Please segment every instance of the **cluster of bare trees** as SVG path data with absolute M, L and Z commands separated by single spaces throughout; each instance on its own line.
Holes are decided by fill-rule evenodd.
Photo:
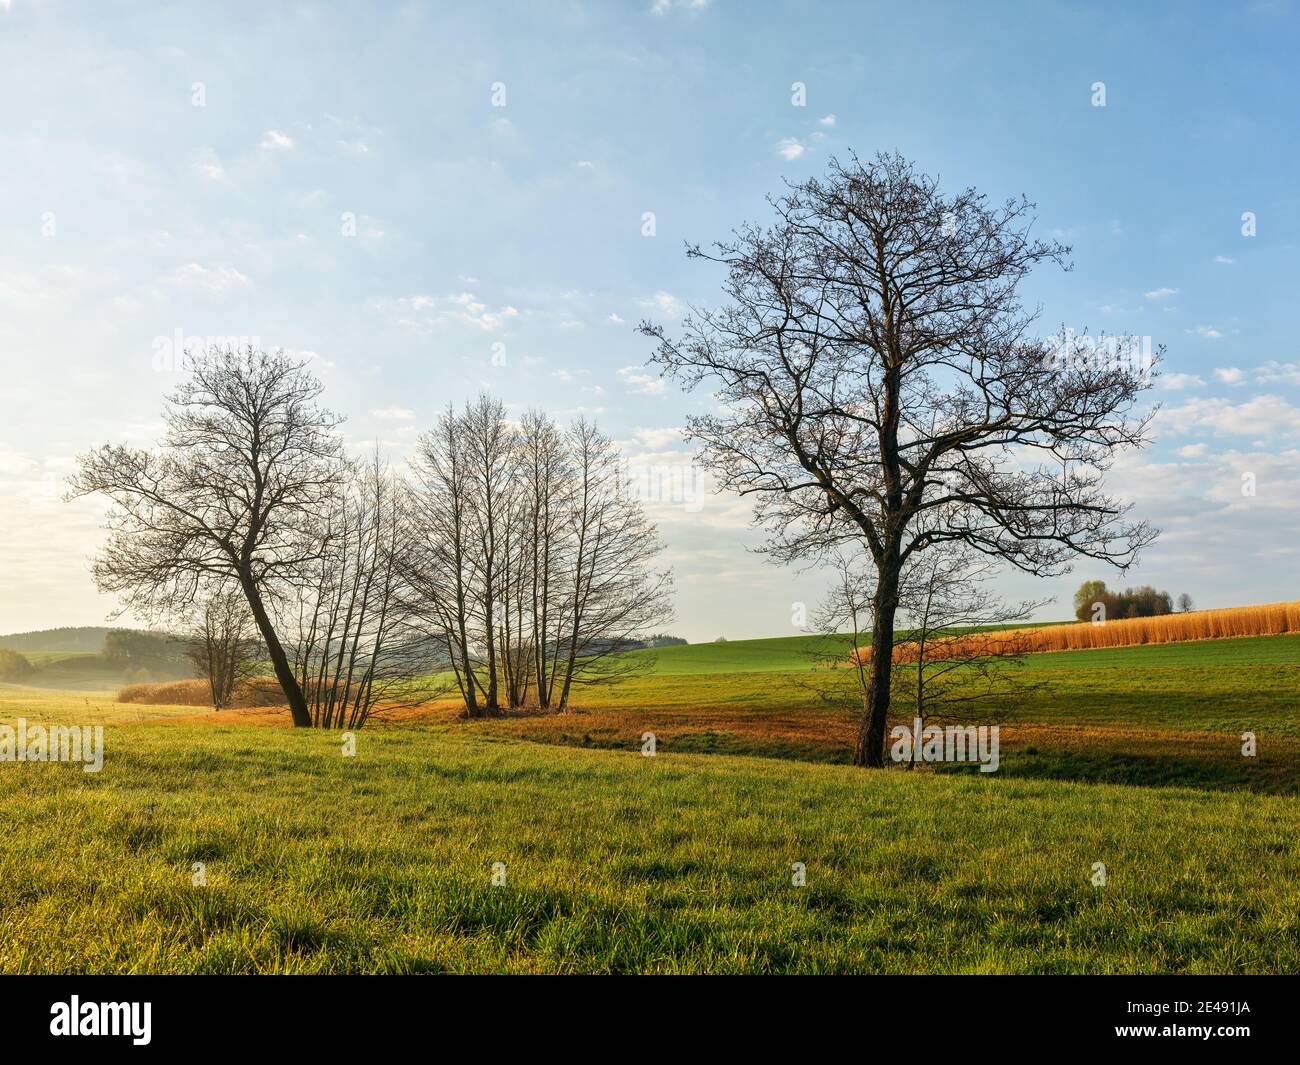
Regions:
M 363 725 L 377 705 L 393 706 L 422 699 L 432 690 L 422 676 L 432 665 L 412 631 L 401 576 L 408 535 L 405 487 L 376 450 L 366 461 L 343 462 L 337 489 L 321 519 L 320 546 L 295 582 L 277 595 L 277 624 L 290 640 L 293 671 L 316 727 L 353 729 Z
M 615 678 L 635 665 L 614 655 L 669 615 L 670 576 L 654 569 L 662 544 L 627 486 L 613 442 L 583 420 L 564 430 L 538 412 L 511 424 L 500 403 L 484 395 L 458 413 L 449 409 L 422 440 L 411 480 L 396 475 L 377 452 L 364 462 L 346 457 L 337 428 L 342 419 L 317 403 L 322 387 L 304 363 L 277 352 L 214 350 L 192 360 L 193 377 L 169 399 L 163 445 L 157 452 L 109 444 L 82 457 L 69 494 L 108 496 L 110 539 L 94 563 L 97 582 L 137 615 L 198 617 L 190 634 L 196 662 L 212 686 L 214 707 L 226 704 L 255 659 L 270 664 L 297 726 L 356 728 L 378 707 L 417 702 L 451 686 L 441 677 L 451 675 L 471 717 L 531 704 L 564 709 L 576 682 Z
M 421 439 L 414 467 L 412 546 L 408 559 L 410 601 L 420 627 L 441 649 L 470 717 L 533 703 L 542 708 L 567 708 L 574 682 L 607 680 L 624 674 L 634 663 L 617 653 L 669 615 L 670 575 L 653 569 L 663 545 L 628 486 L 614 443 L 584 419 L 563 430 L 543 413 L 530 411 L 517 426 L 508 422 L 500 402 L 485 395 L 459 412 L 449 408 Z

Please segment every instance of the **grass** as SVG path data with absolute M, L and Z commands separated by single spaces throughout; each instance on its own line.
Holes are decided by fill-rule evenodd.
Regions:
M 1035 684 L 1004 728 L 1000 771 L 986 775 L 959 768 L 864 773 L 845 766 L 854 728 L 852 708 L 830 695 L 852 678 L 846 669 L 814 668 L 807 638 L 661 648 L 649 673 L 614 687 L 581 690 L 575 712 L 457 723 L 450 703 L 379 722 L 359 733 L 357 757 L 342 758 L 337 735 L 289 730 L 282 710 L 226 712 L 116 702 L 114 694 L 0 686 L 0 720 L 105 724 L 105 766 L 97 775 L 66 765 L 1 763 L 0 972 L 1292 972 L 1300 966 L 1300 635 L 1038 654 L 1028 658 L 1024 677 Z M 1259 755 L 1242 758 L 1240 732 L 1257 733 Z M 637 753 L 645 730 L 659 737 L 656 758 Z M 807 887 L 790 885 L 791 863 L 806 863 Z M 491 886 L 492 862 L 507 863 L 507 885 Z M 1090 884 L 1093 862 L 1107 865 L 1106 887 Z M 206 863 L 207 886 L 191 884 L 193 862 Z
M 1300 966 L 1300 809 L 1290 800 L 1176 788 L 1154 789 L 898 772 L 866 775 L 847 768 L 732 757 L 573 750 L 504 740 L 459 728 L 403 726 L 363 733 L 356 758 L 342 758 L 335 735 L 236 726 L 131 724 L 111 727 L 102 774 L 61 765 L 6 766 L 0 774 L 0 811 L 8 828 L 0 862 L 0 972 L 1285 972 Z M 790 886 L 793 862 L 806 864 L 807 887 Z M 491 886 L 493 862 L 507 863 L 507 885 Z M 1108 867 L 1106 887 L 1089 883 L 1095 861 Z M 195 861 L 206 863 L 206 887 L 190 883 Z
M 1029 686 L 1003 726 L 1003 741 L 1011 750 L 1035 748 L 1033 765 L 1010 759 L 1002 772 L 1085 781 L 1163 782 L 1170 779 L 1211 788 L 1244 787 L 1260 791 L 1300 794 L 1300 636 L 1289 635 L 1027 655 L 1022 678 Z M 524 717 L 484 723 L 482 728 L 509 735 L 589 746 L 635 747 L 647 729 L 678 750 L 704 750 L 828 761 L 847 761 L 853 740 L 856 710 L 851 670 L 811 670 L 806 654 L 801 672 L 690 672 L 683 661 L 673 664 L 674 672 L 654 672 L 613 687 L 583 691 L 577 695 L 583 712 L 563 717 Z M 1253 761 L 1241 758 L 1241 735 L 1256 733 L 1260 752 Z M 800 654 L 807 646 L 797 637 L 789 647 Z M 711 645 L 704 646 L 701 659 L 713 660 Z M 677 648 L 682 660 L 692 648 Z

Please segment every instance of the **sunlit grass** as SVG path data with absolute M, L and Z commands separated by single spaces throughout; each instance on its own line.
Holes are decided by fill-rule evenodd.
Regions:
M 7 830 L 0 856 L 0 971 L 587 971 L 1264 972 L 1300 968 L 1300 808 L 1291 800 L 1269 796 L 886 772 L 745 758 L 577 750 L 495 739 L 457 727 L 393 727 L 361 733 L 356 758 L 342 758 L 337 735 L 278 729 L 156 724 L 108 726 L 104 770 L 97 776 L 68 765 L 0 765 L 0 808 Z M 807 887 L 790 886 L 793 862 L 806 863 Z M 506 862 L 507 885 L 491 886 L 493 862 Z M 195 861 L 206 863 L 206 887 L 191 884 Z M 1107 867 L 1106 887 L 1091 885 L 1095 862 Z

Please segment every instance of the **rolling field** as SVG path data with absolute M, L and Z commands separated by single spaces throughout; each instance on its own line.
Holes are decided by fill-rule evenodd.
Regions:
M 0 719 L 105 725 L 104 770 L 90 775 L 74 765 L 0 763 L 0 812 L 8 829 L 0 857 L 0 972 L 609 972 L 1294 972 L 1300 963 L 1300 635 L 1041 654 L 1023 672 L 1033 686 L 1003 729 L 1001 769 L 992 775 L 960 768 L 864 773 L 842 765 L 854 720 L 842 697 L 847 670 L 815 667 L 807 637 L 658 649 L 648 673 L 615 687 L 583 690 L 574 712 L 458 722 L 449 703 L 396 715 L 358 733 L 356 757 L 342 757 L 338 735 L 291 731 L 281 710 L 201 711 L 192 706 L 118 704 L 112 692 L 60 692 L 0 685 Z M 1259 755 L 1242 758 L 1240 732 L 1258 733 Z M 657 733 L 657 756 L 638 754 L 642 731 Z M 807 886 L 790 884 L 792 863 L 805 863 Z M 206 864 L 206 886 L 191 884 L 193 862 Z M 506 884 L 492 886 L 493 862 L 505 862 Z M 1096 862 L 1106 865 L 1106 885 L 1091 883 Z
M 173 972 L 1282 972 L 1300 967 L 1300 809 L 1278 797 L 899 773 L 863 775 L 853 769 L 742 758 L 571 750 L 493 738 L 461 729 L 402 726 L 363 734 L 355 758 L 342 758 L 335 736 L 232 726 L 133 724 L 113 728 L 102 774 L 50 764 L 0 773 L 0 809 L 8 829 L 0 861 L 0 972 Z M 789 882 L 795 861 L 806 865 L 806 887 Z M 206 886 L 191 883 L 195 861 L 206 863 Z M 506 884 L 491 885 L 494 862 L 505 862 Z M 1097 861 L 1107 866 L 1106 886 L 1090 883 Z
M 1003 763 L 998 775 L 1089 782 L 1241 788 L 1267 793 L 1300 794 L 1300 635 L 1283 635 L 1026 655 L 1021 677 L 1027 689 L 1002 725 Z M 779 640 L 681 646 L 646 653 L 654 663 L 645 674 L 615 686 L 580 691 L 578 712 L 564 715 L 524 716 L 478 722 L 472 727 L 501 735 L 582 746 L 636 749 L 643 731 L 653 731 L 665 750 L 771 756 L 834 763 L 848 762 L 856 726 L 856 702 L 850 669 L 827 669 L 816 653 L 821 638 L 796 637 Z M 1257 734 L 1258 754 L 1242 758 L 1242 733 Z M 762 646 L 782 668 L 767 670 L 758 646 Z M 907 722 L 907 710 L 899 709 L 898 722 Z

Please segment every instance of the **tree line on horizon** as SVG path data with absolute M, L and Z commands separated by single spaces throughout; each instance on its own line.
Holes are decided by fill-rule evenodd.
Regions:
M 1103 621 L 1109 619 L 1120 619 L 1163 616 L 1177 611 L 1183 613 L 1190 612 L 1194 607 L 1191 596 L 1184 592 L 1178 596 L 1177 604 L 1168 591 L 1159 591 L 1150 585 L 1126 588 L 1121 591 L 1109 589 L 1103 580 L 1091 580 L 1083 583 L 1074 594 L 1075 617 L 1080 621 Z

